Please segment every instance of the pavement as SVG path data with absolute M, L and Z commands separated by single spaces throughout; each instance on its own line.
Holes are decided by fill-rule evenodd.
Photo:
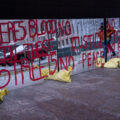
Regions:
M 0 104 L 0 120 L 120 120 L 120 92 L 119 94 L 120 88 L 120 69 L 113 69 L 97 68 L 99 69 L 92 70 L 88 72 L 85 72 L 78 74 L 72 76 L 72 82 L 70 83 L 65 83 L 56 81 L 48 80 L 44 80 L 43 82 L 28 86 L 11 90 L 9 94 L 4 97 L 4 102 Z

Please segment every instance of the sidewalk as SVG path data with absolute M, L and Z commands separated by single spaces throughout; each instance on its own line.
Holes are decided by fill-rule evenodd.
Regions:
M 25 87 L 12 90 L 10 92 L 7 96 L 6 95 L 4 101 L 0 106 L 0 119 L 3 120 L 120 120 L 120 69 L 107 69 L 101 68 L 99 69 L 94 70 L 87 72 L 81 73 L 77 75 L 73 75 L 72 78 L 72 82 L 70 83 L 63 83 L 55 81 L 45 80 L 41 83 Z

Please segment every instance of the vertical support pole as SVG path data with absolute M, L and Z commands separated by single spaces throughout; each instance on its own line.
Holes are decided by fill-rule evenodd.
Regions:
M 56 31 L 56 42 L 57 42 L 57 68 L 58 68 L 58 72 L 59 72 L 59 57 L 58 57 L 58 35 L 57 35 L 57 31 Z M 58 26 L 56 25 L 56 26 Z M 57 20 L 56 20 L 57 21 Z M 56 24 L 57 24 L 57 23 Z
M 59 73 L 59 62 L 58 51 L 58 38 L 56 38 L 57 40 L 56 39 L 57 45 L 57 61 L 58 71 Z
M 106 25 L 107 21 L 106 23 L 106 18 L 104 18 L 104 38 L 105 50 L 105 62 L 107 62 L 107 46 L 106 33 Z

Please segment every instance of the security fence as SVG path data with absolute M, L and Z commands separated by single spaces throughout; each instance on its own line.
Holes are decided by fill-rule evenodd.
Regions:
M 73 70 L 72 71 L 72 75 L 91 70 L 96 68 L 95 62 L 97 58 L 102 57 L 107 57 L 107 59 L 114 57 L 119 57 L 119 50 L 120 46 L 119 44 L 120 22 L 120 18 L 109 18 L 105 19 L 101 18 L 102 19 L 46 19 L 14 20 L 1 20 L 0 23 L 0 81 L 0 88 L 12 86 L 17 86 L 19 82 L 22 85 L 27 84 L 31 81 L 37 81 L 39 84 L 39 80 L 45 78 L 41 76 L 41 70 L 49 67 L 50 74 L 54 74 L 54 72 L 63 69 L 68 69 L 68 66 L 72 66 Z M 107 22 L 110 26 L 114 28 L 114 34 L 112 34 L 110 40 L 111 46 L 115 52 L 114 56 L 113 55 L 108 46 L 108 53 L 107 50 L 107 44 L 105 45 L 107 38 L 104 37 L 103 43 L 99 35 L 99 31 L 102 24 L 103 26 L 103 32 L 106 28 L 104 22 Z M 39 66 L 40 69 L 36 70 L 35 65 Z M 27 78 L 27 82 L 25 82 L 25 78 Z M 103 35 L 106 36 L 106 31 Z M 106 46 L 106 49 L 103 48 Z

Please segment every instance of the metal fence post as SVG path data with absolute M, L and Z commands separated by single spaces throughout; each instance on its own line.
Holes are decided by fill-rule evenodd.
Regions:
M 104 38 L 105 50 L 105 62 L 107 62 L 107 46 L 106 33 L 106 18 L 104 18 Z
M 57 48 L 57 63 L 58 73 L 59 71 L 59 63 L 58 50 L 58 41 L 57 30 L 56 32 L 56 36 Z M 56 24 L 57 26 L 57 22 L 58 22 L 56 19 Z

